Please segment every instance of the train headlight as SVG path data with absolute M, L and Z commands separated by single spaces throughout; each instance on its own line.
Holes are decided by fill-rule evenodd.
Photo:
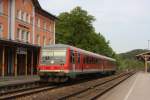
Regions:
M 54 60 L 51 60 L 51 64 L 54 64 Z

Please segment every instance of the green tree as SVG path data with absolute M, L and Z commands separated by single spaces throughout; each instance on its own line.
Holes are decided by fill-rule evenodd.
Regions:
M 111 47 L 109 45 L 109 41 L 107 41 L 101 33 L 96 33 L 92 23 L 96 20 L 95 19 L 94 16 L 90 15 L 85 9 L 84 11 L 81 7 L 77 7 L 72 10 L 73 11 L 68 12 L 64 12 L 59 15 L 58 18 L 61 19 L 57 21 L 56 24 L 56 43 L 60 43 L 72 45 L 89 51 L 101 54 L 112 57 L 116 56 L 115 55 L 115 54 Z

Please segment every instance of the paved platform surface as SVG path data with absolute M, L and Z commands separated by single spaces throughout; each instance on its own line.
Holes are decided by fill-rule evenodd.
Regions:
M 140 73 L 138 73 L 131 77 L 127 80 L 122 83 L 118 86 L 108 92 L 98 99 L 99 100 L 150 100 L 150 73 L 138 72 Z
M 0 86 L 2 86 L 14 84 L 18 84 L 26 82 L 38 81 L 39 79 L 40 78 L 36 75 L 32 76 L 24 76 L 10 77 L 6 77 L 4 78 L 0 77 Z

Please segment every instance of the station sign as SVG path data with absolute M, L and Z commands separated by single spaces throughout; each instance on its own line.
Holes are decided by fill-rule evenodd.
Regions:
M 19 24 L 18 26 L 24 28 L 24 29 L 28 29 L 29 31 L 29 27 L 28 27 L 24 25 Z
M 17 54 L 27 54 L 27 49 L 26 48 L 18 47 L 16 51 L 17 51 Z

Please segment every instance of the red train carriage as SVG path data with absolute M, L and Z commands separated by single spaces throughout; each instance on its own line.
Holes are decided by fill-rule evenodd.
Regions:
M 57 45 L 52 45 L 42 48 L 41 57 L 41 62 L 38 68 L 39 70 L 39 75 L 41 79 L 41 80 L 52 81 L 64 81 L 68 79 L 69 78 L 75 78 L 82 74 L 97 73 L 111 72 L 111 73 L 115 72 L 116 66 L 115 61 L 116 63 L 115 59 L 114 59 L 104 56 L 87 51 L 71 46 L 62 44 L 55 44 Z

